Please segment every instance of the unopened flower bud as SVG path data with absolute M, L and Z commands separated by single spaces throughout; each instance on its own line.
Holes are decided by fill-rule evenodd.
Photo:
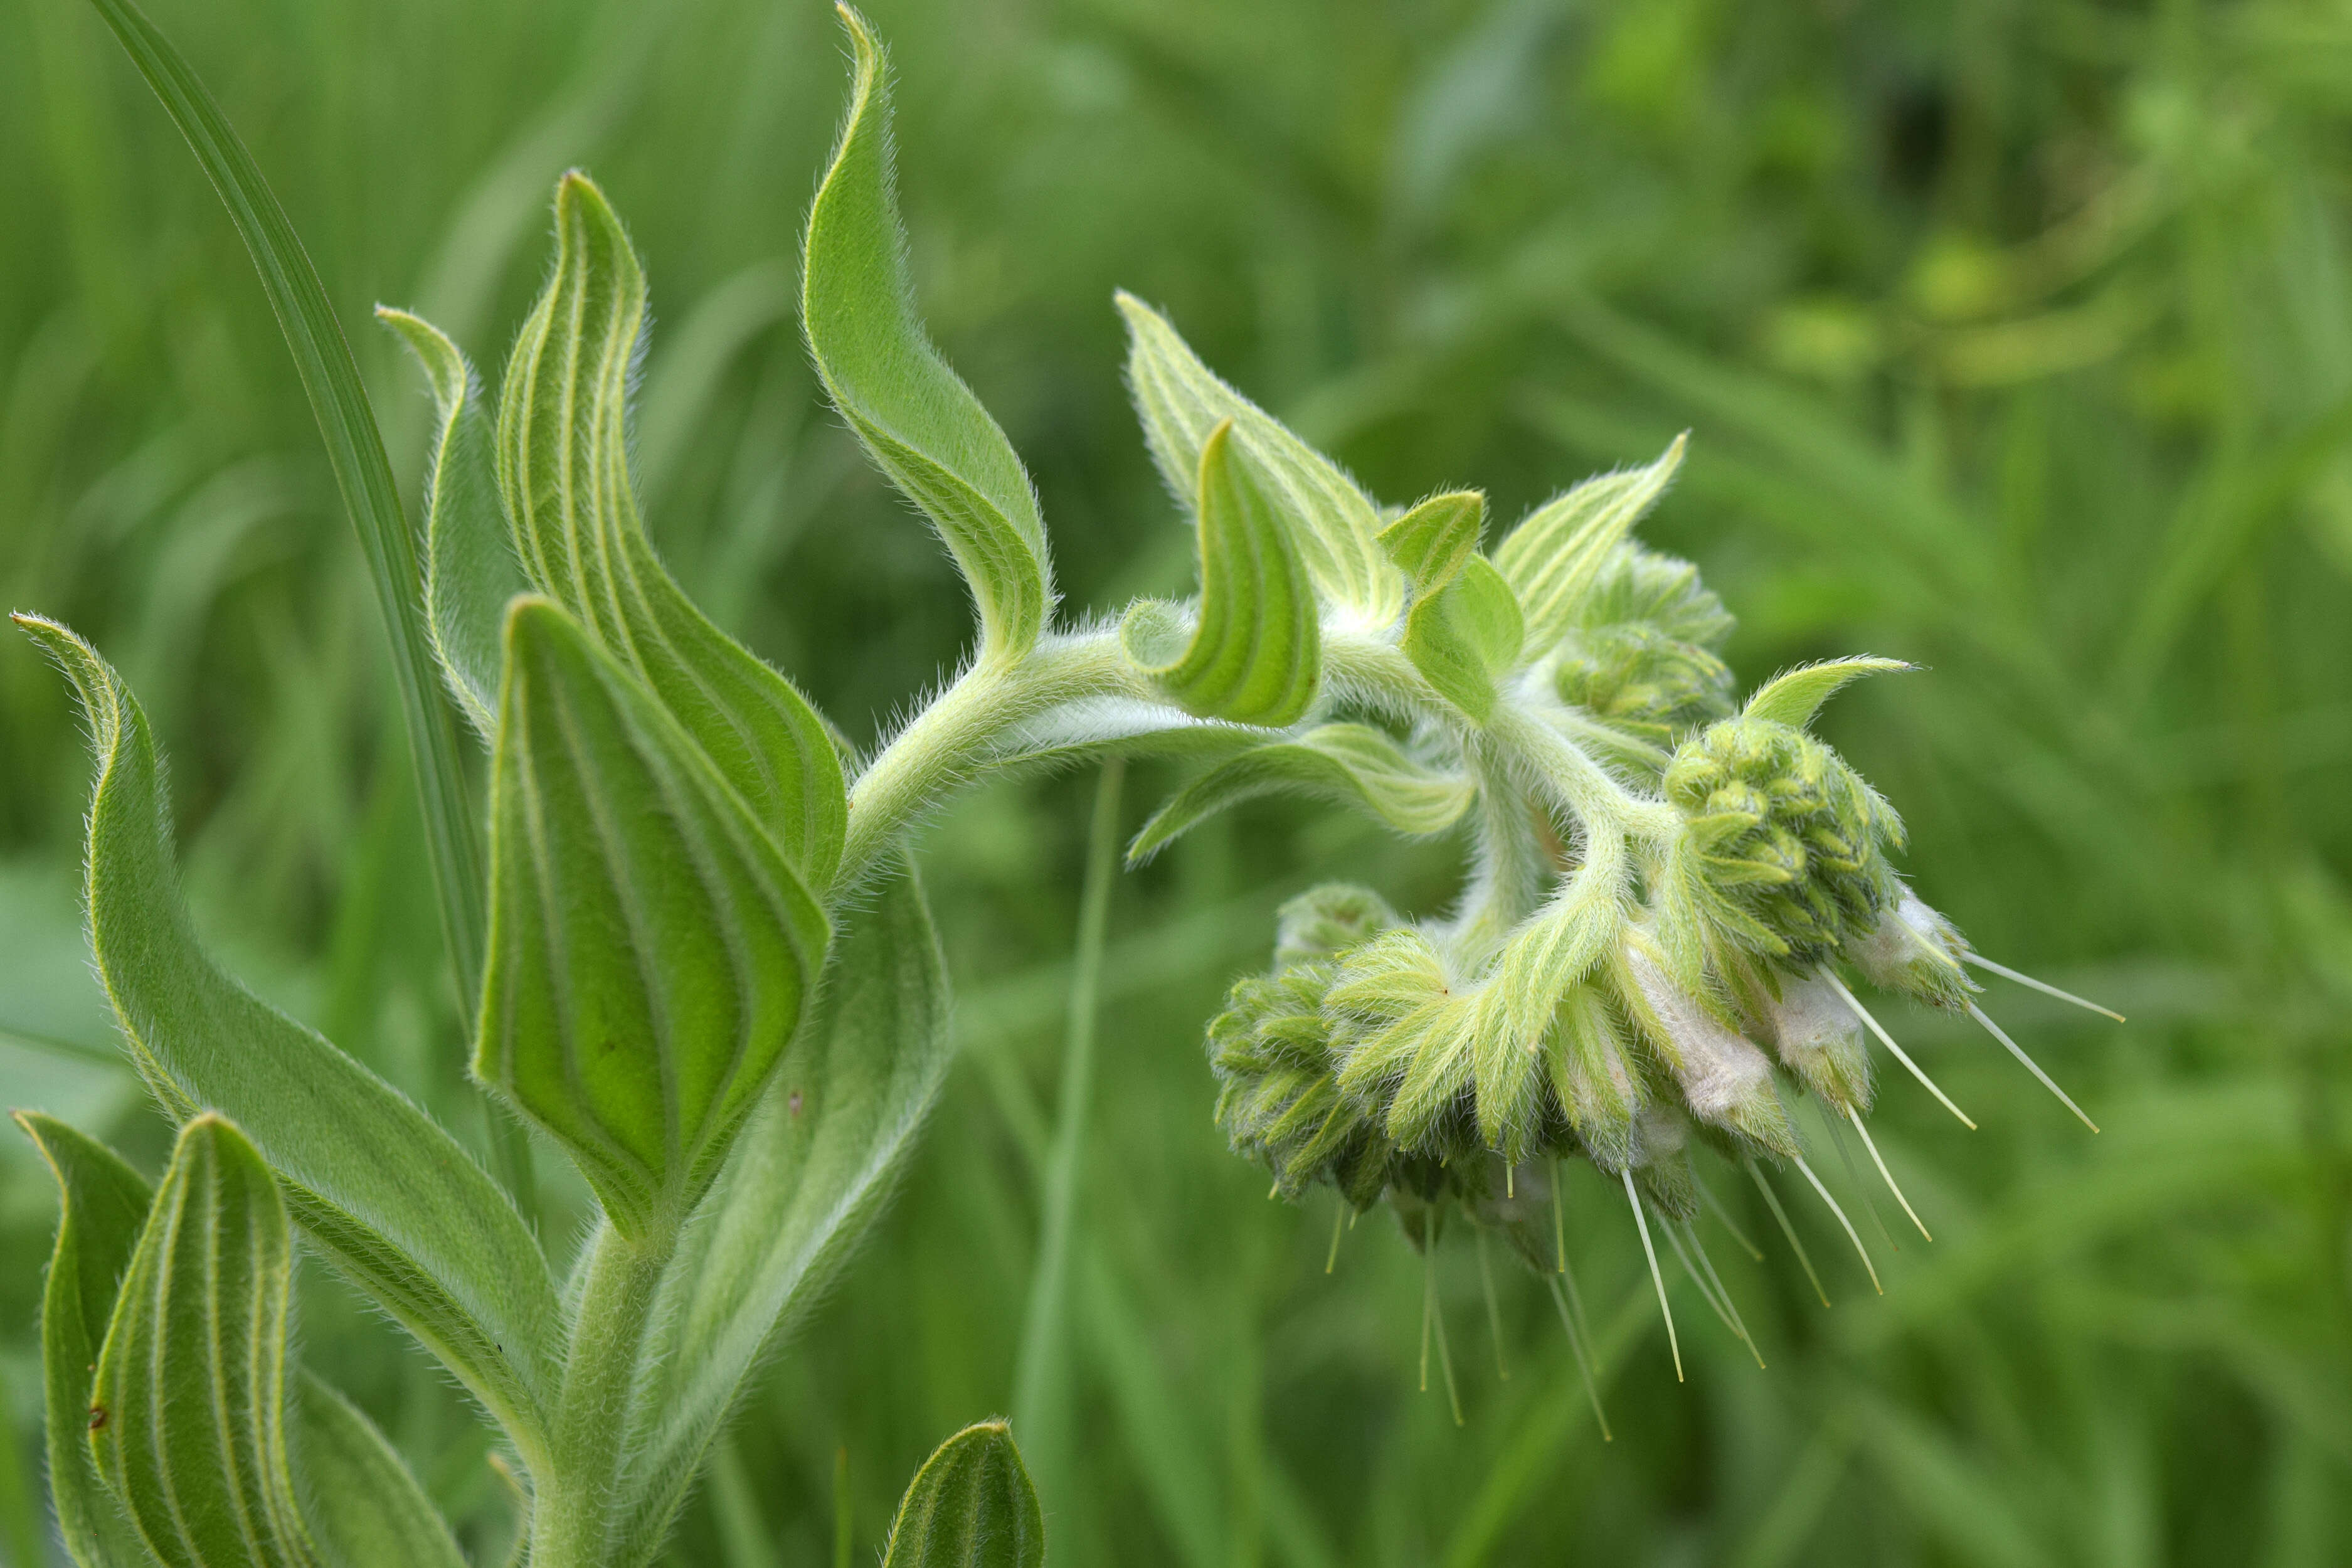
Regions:
M 1795 1149 L 1794 1135 L 1774 1087 L 1771 1064 L 1762 1052 L 1727 1026 L 1706 1004 L 1676 984 L 1651 955 L 1637 945 L 1629 948 L 1626 962 L 1633 994 L 1628 998 L 1679 1087 L 1684 1105 L 1696 1119 L 1749 1138 L 1777 1152 Z
M 1858 1017 L 1833 986 L 1816 974 L 1783 982 L 1780 997 L 1768 1008 L 1767 1019 L 1781 1062 L 1825 1102 L 1841 1110 L 1850 1106 L 1867 1110 L 1871 1102 L 1870 1065 Z
M 1302 963 L 1331 963 L 1371 938 L 1401 923 L 1393 910 L 1377 892 L 1355 884 L 1335 883 L 1315 887 L 1283 904 L 1278 910 L 1274 968 L 1277 975 Z
M 1862 940 L 1851 945 L 1850 954 L 1872 984 L 1955 1011 L 1965 1009 L 1971 994 L 1981 989 L 1962 966 L 1971 946 L 1953 923 L 1904 886 L 1896 900 Z

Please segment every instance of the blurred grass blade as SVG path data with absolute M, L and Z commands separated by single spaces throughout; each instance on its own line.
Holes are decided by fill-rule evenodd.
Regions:
M 885 55 L 864 17 L 845 5 L 839 8 L 856 57 L 850 107 L 836 150 L 812 207 L 805 240 L 803 321 L 813 355 L 830 396 L 878 466 L 937 527 L 976 600 L 983 660 L 1017 658 L 1035 643 L 1054 601 L 1049 552 L 1029 477 L 1002 429 L 928 340 L 916 311 L 891 174 L 891 110 Z
M 1380 533 L 1379 543 L 1412 584 L 1413 597 L 1402 647 L 1433 687 L 1473 718 L 1483 721 L 1492 710 L 1498 679 L 1518 657 L 1525 640 L 1524 615 L 1513 591 L 1492 563 L 1475 551 L 1485 515 L 1485 497 L 1477 491 L 1434 496 L 1414 507 Z
M 413 542 L 364 387 L 326 294 L 288 217 L 247 149 L 187 63 L 130 0 L 91 0 L 157 95 L 218 193 L 256 265 L 318 422 L 340 491 L 356 529 L 391 642 L 393 666 L 406 721 L 443 923 L 460 994 L 471 995 L 479 984 L 483 935 L 479 842 L 453 725 L 437 695 L 433 654 L 419 600 L 419 578 Z
M 437 425 L 426 481 L 425 596 L 428 634 L 446 684 L 485 742 L 494 734 L 499 667 L 499 637 L 506 603 L 526 586 L 510 542 L 496 485 L 494 430 L 481 405 L 478 383 L 457 345 L 436 328 L 409 312 L 379 306 L 377 317 L 400 335 L 418 359 L 435 399 Z
M 948 983 L 936 933 L 914 874 L 902 866 L 846 917 L 830 954 L 815 1017 L 797 1036 L 725 1174 L 685 1230 L 667 1276 L 637 1406 L 635 1470 L 625 1488 L 635 1510 L 628 1539 L 649 1543 L 661 1539 L 743 1380 L 783 1327 L 823 1289 L 870 1222 L 939 1088 L 950 1057 Z
M 1201 480 L 1205 448 L 1218 427 L 1231 422 L 1239 446 L 1264 476 L 1274 504 L 1294 535 L 1306 569 L 1320 595 L 1362 628 L 1385 627 L 1403 608 L 1403 584 L 1375 542 L 1381 524 L 1375 502 L 1339 468 L 1209 371 L 1161 314 L 1123 291 L 1116 299 L 1130 332 L 1128 378 L 1148 443 L 1169 489 L 1191 510 L 1202 505 Z
M 568 1150 L 620 1230 L 635 1238 L 681 1219 L 705 1189 L 808 1008 L 829 935 L 824 913 L 775 844 L 668 713 L 554 603 L 525 596 L 511 609 L 491 792 L 491 942 L 474 1069 Z
M 1646 467 L 1591 478 L 1533 511 L 1496 548 L 1494 563 L 1523 608 L 1528 643 L 1540 650 L 1551 647 L 1576 624 L 1584 597 L 1618 545 L 1657 502 L 1680 469 L 1688 437 L 1678 435 L 1660 458 Z
M 300 1438 L 299 1454 L 310 1526 L 329 1559 L 342 1568 L 465 1568 L 465 1559 L 446 1525 L 401 1458 L 369 1418 L 332 1386 L 305 1373 L 295 1388 Z
M 975 1424 L 946 1441 L 923 1465 L 909 1486 L 892 1525 L 882 1568 L 1041 1568 L 1045 1557 L 1044 1519 L 1037 1497 L 1007 1425 L 1001 1420 Z
M 1786 670 L 1758 689 L 1743 707 L 1743 716 L 1770 721 L 1795 728 L 1805 728 L 1829 698 L 1857 679 L 1876 673 L 1908 671 L 1917 668 L 1903 660 L 1863 656 L 1821 662 Z
M 1320 635 L 1314 593 L 1301 567 L 1298 548 L 1249 460 L 1236 447 L 1229 420 L 1210 436 L 1200 458 L 1199 568 L 1202 584 L 1198 613 L 1188 634 L 1168 605 L 1146 600 L 1128 614 L 1119 629 L 1129 654 L 1172 700 L 1194 714 L 1268 727 L 1284 727 L 1303 716 L 1318 693 L 1321 673 Z
M 652 550 L 638 508 L 628 463 L 629 396 L 647 309 L 645 276 L 617 216 L 593 184 L 574 172 L 560 181 L 554 204 L 558 247 L 554 273 L 520 336 L 502 385 L 498 426 L 498 480 L 524 568 L 534 585 L 567 608 L 606 650 L 643 679 L 778 843 L 812 888 L 822 892 L 836 870 L 846 818 L 840 759 L 824 724 L 797 688 L 719 629 L 691 602 Z
M 311 1568 L 320 1563 L 297 1500 L 287 1445 L 285 1366 L 293 1257 L 289 1226 L 275 1178 L 257 1150 L 230 1122 L 208 1111 L 186 1122 L 122 1282 L 98 1363 L 87 1436 L 100 1475 L 157 1556 L 176 1568 L 233 1563 L 250 1568 Z
M 59 1121 L 35 1111 L 18 1111 L 15 1117 L 47 1162 L 61 1191 L 59 1225 L 44 1290 L 41 1321 L 48 1489 L 59 1536 L 78 1568 L 151 1568 L 156 1560 L 120 1510 L 100 1475 L 86 1436 L 91 1415 L 95 1367 L 121 1279 L 138 1242 L 152 1198 L 148 1184 L 106 1148 Z
M 449 1134 L 399 1092 L 320 1036 L 270 1008 L 212 963 L 192 931 L 178 887 L 159 762 L 145 715 L 110 668 L 83 641 L 56 623 L 22 616 L 16 619 L 76 684 L 99 766 L 89 813 L 86 893 L 92 954 L 141 1078 L 175 1121 L 212 1108 L 236 1119 L 280 1175 L 295 1219 L 331 1261 L 440 1358 L 504 1425 L 529 1458 L 535 1454 L 559 1312 L 541 1251 L 509 1199 Z
M 1403 835 L 1421 837 L 1443 832 L 1461 817 L 1475 794 L 1468 779 L 1417 763 L 1388 733 L 1369 725 L 1342 723 L 1318 726 L 1293 741 L 1270 742 L 1222 762 L 1160 807 L 1129 844 L 1126 857 L 1130 865 L 1140 863 L 1208 816 L 1268 793 L 1294 793 L 1352 806 Z

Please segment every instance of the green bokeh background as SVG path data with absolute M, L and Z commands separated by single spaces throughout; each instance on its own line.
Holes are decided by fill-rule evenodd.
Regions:
M 1208 360 L 1393 500 L 1475 483 L 1507 520 L 1563 484 L 1694 434 L 1691 462 L 1646 535 L 1696 560 L 1742 620 L 1730 657 L 1748 682 L 1797 659 L 1867 649 L 1929 667 L 1842 697 L 1823 727 L 1906 816 L 1916 884 L 1990 952 L 2120 1006 L 2124 1028 L 2005 989 L 1990 1006 L 2105 1127 L 2093 1138 L 1984 1038 L 1899 1009 L 1891 1018 L 1982 1131 L 1890 1078 L 1873 1129 L 1937 1239 L 1878 1252 L 1879 1300 L 1817 1204 L 1791 1205 L 1837 1305 L 1824 1313 L 1777 1241 L 1758 1265 L 1712 1220 L 1702 1230 L 1771 1366 L 1762 1373 L 1675 1279 L 1688 1383 L 1677 1385 L 1622 1201 L 1571 1172 L 1571 1238 L 1605 1356 L 1612 1443 L 1601 1442 L 1547 1295 L 1497 1258 L 1493 1321 L 1466 1243 L 1437 1265 L 1468 1424 L 1418 1387 L 1421 1265 L 1386 1221 L 1358 1226 L 1325 1276 L 1331 1209 L 1276 1205 L 1213 1128 L 1200 1026 L 1234 975 L 1263 963 L 1279 900 L 1341 876 L 1430 911 L 1454 889 L 1454 847 L 1395 847 L 1352 820 L 1260 804 L 1205 828 L 1116 889 L 1062 1373 L 1070 1436 L 1036 1452 L 1057 1563 L 1141 1564 L 2333 1564 L 2352 1558 L 2352 13 L 2312 0 L 873 0 L 899 74 L 902 190 L 924 313 L 1035 474 L 1072 611 L 1188 587 L 1190 546 L 1125 406 L 1114 286 L 1163 304 Z M 65 616 L 123 668 L 160 725 L 199 922 L 238 971 L 478 1138 L 378 621 L 301 395 L 247 259 L 191 159 L 95 17 L 74 0 L 5 0 L 0 17 L 0 577 L 8 605 Z M 656 541 L 710 608 L 866 742 L 953 665 L 970 622 L 951 566 L 816 398 L 792 312 L 798 228 L 844 96 L 843 41 L 817 0 L 153 0 L 273 179 L 345 320 L 403 475 L 420 469 L 425 398 L 368 305 L 414 305 L 494 370 L 544 267 L 552 178 L 587 166 L 634 225 L 660 315 L 644 372 L 638 470 Z M 840 1455 L 858 1561 L 871 1561 L 904 1479 L 940 1437 L 1010 1402 L 1058 1075 L 1091 773 L 992 784 L 953 806 L 922 852 L 960 987 L 961 1058 L 894 1208 L 751 1399 L 674 1546 L 681 1564 L 830 1562 Z M 155 1167 L 165 1135 L 121 1065 L 79 942 L 73 869 L 88 765 L 62 685 L 20 639 L 0 639 L 0 1099 L 59 1112 Z M 428 1363 L 313 1268 L 305 1282 L 301 1353 L 374 1413 L 488 1562 L 512 1527 L 486 1436 Z M 14 1135 L 0 1142 L 0 1555 L 44 1563 L 33 1338 L 54 1190 Z M 1718 1164 L 1705 1173 L 1747 1235 L 1771 1235 L 1761 1203 Z M 1129 826 L 1181 775 L 1155 763 L 1128 776 Z M 580 1193 L 556 1191 L 555 1247 L 577 1238 Z

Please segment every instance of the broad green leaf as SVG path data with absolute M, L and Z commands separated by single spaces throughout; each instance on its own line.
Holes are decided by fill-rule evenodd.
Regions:
M 365 388 L 321 284 L 282 207 L 236 133 L 184 59 L 130 0 L 92 0 L 192 149 L 247 247 L 320 429 L 331 468 L 360 541 L 391 642 L 392 664 L 405 719 L 446 939 L 462 994 L 478 983 L 482 940 L 478 835 L 454 729 L 436 693 L 435 660 L 419 599 L 414 544 Z
M 1230 420 L 1210 435 L 1200 458 L 1198 535 L 1202 587 L 1198 613 L 1188 634 L 1166 608 L 1148 602 L 1129 614 L 1120 629 L 1129 654 L 1171 698 L 1192 714 L 1268 727 L 1283 727 L 1303 717 L 1319 688 L 1321 651 L 1317 605 L 1289 529 L 1284 526 L 1249 460 L 1236 448 Z
M 474 1069 L 570 1151 L 618 1227 L 632 1237 L 682 1217 L 704 1190 L 807 1009 L 829 937 L 824 916 L 789 861 L 677 721 L 560 606 L 526 595 L 510 609 L 491 793 L 490 946 Z
M 1384 628 L 1402 611 L 1404 584 L 1375 541 L 1381 526 L 1377 506 L 1344 471 L 1208 370 L 1162 315 L 1123 290 L 1115 298 L 1130 331 L 1129 381 L 1149 446 L 1168 486 L 1186 505 L 1198 509 L 1202 453 L 1214 430 L 1230 420 L 1241 447 L 1265 477 L 1274 503 L 1294 535 L 1307 570 L 1321 597 L 1360 628 Z
M 928 339 L 916 310 L 892 177 L 891 107 L 884 53 L 863 17 L 845 5 L 839 8 L 856 56 L 850 105 L 838 145 L 814 199 L 804 240 L 803 323 L 814 358 L 832 400 L 880 468 L 924 512 L 941 536 L 972 592 L 979 615 L 982 660 L 1017 658 L 1036 643 L 1053 603 L 1049 551 L 1029 477 L 1003 432 Z
M 1485 497 L 1478 492 L 1452 492 L 1424 500 L 1381 532 L 1378 542 L 1412 584 L 1413 596 L 1402 643 L 1404 652 L 1440 694 L 1482 723 L 1493 710 L 1497 680 L 1517 658 L 1525 637 L 1518 603 L 1492 565 L 1475 549 L 1484 520 Z
M 1045 1561 L 1043 1511 L 1007 1425 L 1000 1420 L 975 1424 L 952 1436 L 929 1457 L 909 1485 L 894 1521 L 883 1559 L 883 1568 L 1036 1568 Z
M 1266 743 L 1223 761 L 1177 794 L 1150 818 L 1128 847 L 1129 864 L 1139 863 L 1209 816 L 1259 795 L 1289 791 L 1356 807 L 1401 833 L 1420 837 L 1442 832 L 1458 820 L 1475 795 L 1470 782 L 1460 775 L 1438 772 L 1413 761 L 1385 731 L 1360 723 L 1320 725 L 1292 741 Z
M 179 889 L 158 758 L 145 715 L 113 670 L 83 641 L 53 621 L 16 617 L 76 685 L 99 767 L 89 813 L 86 900 L 93 955 L 133 1061 L 149 1089 L 176 1121 L 210 1108 L 234 1118 L 279 1174 L 293 1217 L 331 1261 L 430 1349 L 505 1426 L 528 1459 L 538 1454 L 559 1311 L 542 1255 L 507 1196 L 447 1132 L 398 1091 L 318 1034 L 271 1009 L 213 963 L 192 931 Z
M 950 998 L 943 959 L 919 884 L 904 866 L 878 882 L 873 900 L 849 915 L 830 955 L 815 1018 L 794 1040 L 729 1168 L 687 1227 L 666 1276 L 637 1405 L 636 1466 L 626 1489 L 636 1513 L 632 1540 L 658 1542 L 744 1380 L 786 1327 L 821 1292 L 869 1224 L 939 1088 L 950 1058 Z
M 499 640 L 505 604 L 526 586 L 512 547 L 497 489 L 494 428 L 481 404 L 479 384 L 457 346 L 436 328 L 408 312 L 378 306 L 377 318 L 401 335 L 421 364 L 435 399 L 437 426 L 427 478 L 424 587 L 427 629 L 445 679 L 476 730 L 486 741 L 494 731 L 499 659 Z
M 286 1428 L 286 1355 L 292 1255 L 290 1229 L 276 1180 L 258 1152 L 228 1121 L 206 1111 L 185 1123 L 120 1289 L 98 1363 L 87 1439 L 100 1473 L 156 1557 L 174 1568 L 309 1568 L 320 1561 L 308 1535 L 290 1473 Z
M 555 205 L 558 247 L 554 274 L 518 339 L 502 386 L 497 435 L 498 480 L 523 568 L 533 585 L 560 603 L 652 690 L 777 841 L 811 886 L 823 890 L 836 870 L 846 816 L 839 756 L 822 719 L 792 684 L 717 627 L 692 603 L 655 555 L 639 513 L 628 464 L 628 393 L 647 312 L 645 276 L 617 216 L 595 185 L 574 172 L 559 183 Z
M 1681 435 L 1653 465 L 1590 479 L 1530 513 L 1496 548 L 1495 564 L 1519 604 L 1524 616 L 1528 646 L 1542 651 L 1550 647 L 1577 622 L 1581 603 L 1621 542 L 1664 493 L 1683 460 L 1688 437 Z
M 121 1281 L 139 1239 L 152 1197 L 147 1183 L 107 1149 L 66 1124 L 37 1112 L 18 1111 L 16 1118 L 49 1164 L 61 1190 L 58 1230 L 44 1293 L 41 1327 L 47 1466 L 51 1498 L 60 1536 L 78 1568 L 148 1568 L 156 1562 L 100 1479 L 86 1436 L 91 1417 L 95 1366 Z
M 1861 656 L 1818 663 L 1784 671 L 1758 689 L 1743 708 L 1743 717 L 1766 719 L 1795 728 L 1805 728 L 1824 702 L 1851 681 L 1875 673 L 1908 671 L 1917 668 L 1906 662 L 1890 658 Z
M 298 1457 L 310 1527 L 330 1560 L 345 1568 L 464 1568 L 464 1558 L 447 1527 L 402 1459 L 371 1421 L 333 1387 L 305 1373 L 296 1386 L 299 1439 Z

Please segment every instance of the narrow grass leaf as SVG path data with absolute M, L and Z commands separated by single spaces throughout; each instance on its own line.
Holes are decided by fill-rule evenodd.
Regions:
M 597 187 L 575 172 L 560 181 L 555 202 L 557 252 L 554 273 L 519 338 L 502 384 L 497 435 L 498 480 L 524 570 L 534 586 L 560 603 L 659 699 L 815 889 L 826 888 L 837 866 L 845 822 L 845 793 L 838 754 L 824 721 L 796 688 L 712 623 L 690 600 L 655 554 L 642 520 L 628 464 L 629 395 L 646 313 L 646 277 L 619 219 Z
M 95 1365 L 124 1272 L 137 1246 L 152 1197 L 147 1183 L 103 1146 L 51 1116 L 21 1110 L 15 1117 L 48 1163 L 60 1189 L 60 1220 L 44 1292 L 41 1322 L 47 1470 L 51 1500 L 59 1536 L 78 1568 L 150 1568 L 157 1560 L 122 1514 L 100 1475 L 87 1436 L 92 1412 Z
M 1197 616 L 1188 634 L 1166 606 L 1147 601 L 1128 615 L 1120 632 L 1130 657 L 1181 707 L 1200 716 L 1269 727 L 1290 725 L 1304 715 L 1319 688 L 1321 658 L 1317 605 L 1295 542 L 1253 464 L 1235 447 L 1230 420 L 1210 435 L 1200 458 L 1199 555 L 1202 587 Z
M 292 1261 L 291 1231 L 274 1176 L 257 1151 L 228 1121 L 205 1112 L 185 1124 L 121 1284 L 98 1362 L 87 1436 L 98 1470 L 154 1555 L 173 1568 L 310 1568 L 320 1563 L 296 1499 L 287 1445 L 285 1366 Z
M 297 1380 L 295 1393 L 305 1509 L 313 1534 L 331 1560 L 344 1568 L 464 1568 L 465 1559 L 446 1525 L 401 1458 L 368 1417 L 334 1388 L 307 1372 Z
M 948 1440 L 924 1463 L 909 1486 L 892 1525 L 882 1568 L 1038 1568 L 1045 1561 L 1044 1521 L 1037 1497 L 1005 1422 L 978 1422 Z
M 179 890 L 160 763 L 145 714 L 114 672 L 84 641 L 56 623 L 20 616 L 20 624 L 77 686 L 99 767 L 89 811 L 86 899 L 92 952 L 135 1067 L 169 1115 L 181 1121 L 209 1107 L 234 1118 L 280 1175 L 294 1219 L 337 1267 L 437 1356 L 506 1426 L 528 1458 L 538 1452 L 542 1401 L 551 1389 L 557 1304 L 541 1253 L 508 1197 L 447 1132 L 398 1091 L 319 1035 L 270 1008 L 215 965 L 194 935 Z
M 1375 503 L 1343 470 L 1207 369 L 1160 313 L 1123 291 L 1116 299 L 1130 333 L 1128 379 L 1149 446 L 1171 490 L 1189 508 L 1199 508 L 1202 457 L 1216 428 L 1231 421 L 1239 445 L 1265 476 L 1275 504 L 1296 536 L 1305 568 L 1321 596 L 1360 627 L 1387 626 L 1403 608 L 1404 584 L 1375 541 L 1381 525 Z
M 527 596 L 510 611 L 491 795 L 490 949 L 474 1069 L 571 1152 L 616 1226 L 632 1237 L 681 1218 L 704 1191 L 808 1008 L 829 933 L 823 912 L 781 850 L 668 712 L 561 607 Z
M 1659 500 L 1677 472 L 1685 454 L 1687 436 L 1678 436 L 1659 458 L 1646 467 L 1596 477 L 1579 485 L 1531 512 L 1507 537 L 1495 552 L 1495 564 L 1525 614 L 1527 643 L 1538 650 L 1550 648 L 1576 624 L 1581 603 L 1614 549 Z
M 1268 742 L 1223 761 L 1178 793 L 1150 819 L 1127 848 L 1129 864 L 1139 863 L 1207 817 L 1247 800 L 1269 794 L 1292 793 L 1354 807 L 1402 834 L 1421 837 L 1441 833 L 1459 820 L 1475 794 L 1468 779 L 1416 763 L 1388 733 L 1366 724 L 1343 723 L 1318 726 L 1292 741 Z
M 457 345 L 437 328 L 408 312 L 379 306 L 376 316 L 401 337 L 418 360 L 435 401 L 436 424 L 426 480 L 425 594 L 426 629 L 446 685 L 486 743 L 494 732 L 499 667 L 499 637 L 505 605 L 526 585 L 511 543 L 497 487 L 494 427 L 481 402 L 479 383 Z
M 1853 680 L 1871 674 L 1914 670 L 1916 667 L 1898 659 L 1862 656 L 1816 663 L 1784 671 L 1756 690 L 1743 709 L 1744 717 L 1764 719 L 1796 728 L 1804 728 L 1831 697 Z
M 839 8 L 856 57 L 851 100 L 840 139 L 812 209 L 805 239 L 803 321 L 812 353 L 830 396 L 877 464 L 935 525 L 975 597 L 983 659 L 1018 658 L 1036 642 L 1053 604 L 1049 553 L 1030 479 L 1003 432 L 926 337 L 915 307 L 891 173 L 891 109 L 884 53 L 864 19 L 846 5 Z
M 630 1444 L 635 1466 L 625 1489 L 635 1510 L 630 1540 L 658 1542 L 741 1384 L 765 1349 L 823 1288 L 866 1227 L 938 1090 L 950 1054 L 947 973 L 930 917 L 912 872 L 903 867 L 879 883 L 870 902 L 847 915 L 829 958 L 815 1018 L 795 1038 L 729 1168 L 684 1231 L 663 1285 L 636 1410 L 641 1435 Z

